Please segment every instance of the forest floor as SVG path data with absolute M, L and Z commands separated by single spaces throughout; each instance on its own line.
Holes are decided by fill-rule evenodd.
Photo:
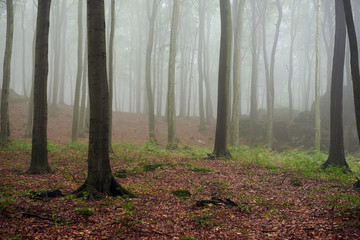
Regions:
M 111 156 L 112 170 L 118 182 L 138 197 L 133 199 L 108 197 L 97 200 L 89 200 L 68 195 L 84 182 L 87 172 L 87 151 L 86 136 L 77 143 L 71 145 L 71 107 L 59 106 L 56 117 L 49 117 L 49 164 L 54 173 L 43 175 L 25 175 L 30 163 L 31 144 L 29 139 L 23 139 L 27 114 L 27 102 L 20 97 L 11 99 L 10 109 L 12 142 L 8 146 L 0 148 L 0 239 L 180 239 L 184 240 L 207 239 L 360 239 L 360 204 L 359 191 L 353 189 L 354 175 L 360 171 L 360 155 L 349 156 L 348 160 L 353 170 L 353 174 L 345 174 L 335 168 L 324 172 L 318 166 L 327 159 L 325 154 L 310 151 L 293 149 L 283 152 L 274 152 L 262 147 L 250 148 L 244 145 L 237 148 L 231 148 L 232 159 L 207 160 L 205 155 L 211 151 L 214 135 L 214 123 L 210 124 L 206 133 L 198 133 L 198 119 L 177 118 L 177 132 L 180 142 L 179 149 L 171 151 L 166 149 L 166 122 L 159 118 L 157 124 L 159 146 L 147 142 L 147 117 L 143 115 L 119 113 L 114 113 L 114 152 Z M 41 196 L 41 192 L 58 189 L 67 196 L 61 197 Z

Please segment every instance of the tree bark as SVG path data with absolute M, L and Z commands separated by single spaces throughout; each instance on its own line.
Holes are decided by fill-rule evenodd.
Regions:
M 227 147 L 228 122 L 230 108 L 229 101 L 230 70 L 231 61 L 232 39 L 232 30 L 231 9 L 230 0 L 219 0 L 220 4 L 221 26 L 220 54 L 219 61 L 218 86 L 217 117 L 215 139 L 215 144 L 213 153 L 213 157 L 217 158 L 220 157 L 231 157 Z
M 0 144 L 4 145 L 8 143 L 10 134 L 9 113 L 9 95 L 10 89 L 9 89 L 11 74 L 11 61 L 12 53 L 13 39 L 14 23 L 14 19 L 13 0 L 6 0 L 7 17 L 6 38 L 6 43 L 4 56 L 3 69 L 3 81 L 1 99 L 1 123 L 0 140 Z
M 149 22 L 149 32 L 147 48 L 146 55 L 146 69 L 145 78 L 147 95 L 148 105 L 149 127 L 149 140 L 152 141 L 156 141 L 155 132 L 155 115 L 154 100 L 151 79 L 151 57 L 154 43 L 155 23 L 155 22 L 158 6 L 160 2 L 159 0 L 153 0 L 152 3 L 152 7 L 151 14 L 152 15 L 148 16 Z M 147 2 L 148 10 L 150 14 L 150 4 L 151 3 Z
M 176 116 L 175 99 L 175 71 L 176 53 L 177 35 L 179 19 L 180 0 L 173 0 L 173 10 L 171 27 L 170 46 L 169 58 L 168 81 L 167 107 L 167 112 L 168 134 L 168 141 L 167 148 L 172 149 L 177 148 L 176 129 L 176 125 L 175 120 Z
M 33 122 L 32 145 L 31 165 L 27 173 L 34 174 L 42 174 L 51 172 L 48 162 L 47 141 L 47 118 L 48 114 L 47 103 L 47 83 L 49 59 L 48 58 L 48 47 L 49 29 L 50 21 L 49 21 L 51 1 L 38 1 L 38 13 L 36 29 L 35 66 L 34 91 L 34 107 Z
M 204 76 L 203 69 L 204 71 L 203 56 L 203 51 L 204 35 L 205 23 L 204 25 L 205 17 L 205 0 L 199 0 L 199 30 L 198 51 L 198 56 L 197 54 L 198 62 L 199 84 L 198 88 L 199 94 L 199 114 L 200 120 L 199 131 L 205 131 L 206 129 L 205 123 L 204 102 L 203 90 L 204 82 Z
M 82 75 L 82 71 L 83 43 L 83 29 L 82 16 L 83 0 L 79 0 L 78 3 L 78 36 L 77 65 L 77 73 L 75 90 L 74 107 L 73 113 L 72 130 L 72 142 L 76 142 L 78 137 L 79 131 L 78 132 L 79 110 L 80 90 Z
M 235 15 L 234 32 L 234 43 L 233 66 L 233 103 L 232 110 L 231 133 L 231 146 L 237 146 L 239 142 L 239 125 L 241 110 L 241 103 L 240 99 L 241 95 L 241 80 L 240 82 L 241 73 L 240 69 L 241 69 L 240 63 L 241 53 L 242 31 L 243 19 L 243 15 L 245 2 L 246 1 L 242 0 L 234 3 L 236 7 L 234 11 L 236 15 Z
M 111 0 L 111 4 L 110 9 L 111 13 L 110 14 L 111 21 L 110 28 L 109 49 L 109 152 L 113 152 L 112 145 L 112 128 L 113 108 L 113 91 L 114 73 L 113 75 L 114 69 L 114 52 L 113 54 L 114 49 L 114 45 L 115 27 L 115 0 Z
M 342 105 L 343 101 L 343 86 L 344 64 L 345 53 L 346 31 L 345 14 L 344 10 L 343 1 L 339 0 L 335 0 L 335 14 L 336 18 L 335 25 L 335 38 L 333 60 L 333 64 L 331 86 L 330 118 L 330 142 L 329 155 L 327 160 L 322 166 L 324 169 L 330 166 L 343 167 L 350 169 L 348 165 L 345 158 L 344 148 L 343 131 L 343 124 L 342 113 L 343 109 Z
M 273 142 L 273 135 L 274 113 L 274 81 L 275 75 L 274 77 L 275 67 L 275 57 L 276 51 L 279 35 L 280 30 L 280 26 L 282 19 L 282 5 L 281 5 L 279 0 L 276 0 L 276 4 L 278 11 L 278 19 L 276 25 L 275 35 L 273 44 L 272 49 L 270 65 L 270 70 L 269 87 L 268 92 L 269 96 L 268 100 L 269 100 L 268 118 L 267 139 L 267 143 L 269 148 L 273 148 L 274 143 Z
M 84 184 L 77 190 L 74 193 L 81 197 L 85 193 L 88 198 L 102 197 L 103 195 L 118 196 L 128 196 L 133 197 L 133 195 L 118 184 L 112 175 L 111 170 L 109 156 L 109 98 L 107 74 L 106 57 L 105 26 L 104 1 L 87 0 L 87 1 L 88 51 L 88 76 L 90 100 L 90 126 L 89 139 L 88 162 L 88 175 Z
M 356 32 L 352 13 L 352 9 L 350 0 L 343 0 L 345 15 L 350 48 L 350 55 L 351 71 L 353 86 L 353 91 L 355 108 L 356 122 L 359 141 L 360 141 L 360 82 L 359 65 L 358 46 Z
M 317 21 L 316 28 L 316 58 L 315 79 L 315 149 L 320 152 L 321 134 L 321 129 L 320 108 L 320 23 L 320 9 L 321 3 L 320 5 L 320 0 L 317 0 L 315 4 L 316 4 L 315 9 L 316 7 L 316 17 Z

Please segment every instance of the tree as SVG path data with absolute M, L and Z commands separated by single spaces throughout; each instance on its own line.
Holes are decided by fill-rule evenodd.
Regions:
M 13 42 L 14 20 L 13 5 L 13 0 L 6 0 L 7 17 L 6 38 L 6 43 L 4 56 L 3 69 L 3 81 L 1 99 L 1 123 L 0 140 L 0 144 L 7 144 L 9 140 L 10 133 L 9 118 L 9 94 L 10 90 L 9 87 L 10 83 L 11 65 L 12 50 Z
M 88 75 L 90 102 L 90 124 L 89 139 L 88 162 L 88 174 L 87 178 L 82 186 L 73 193 L 81 196 L 85 193 L 88 198 L 92 198 L 107 194 L 113 196 L 128 196 L 133 197 L 135 196 L 118 184 L 112 175 L 110 164 L 109 155 L 109 97 L 107 76 L 106 59 L 105 26 L 104 1 L 87 0 L 87 25 L 88 47 Z
M 345 14 L 343 5 L 343 1 L 339 0 L 335 0 L 335 38 L 333 60 L 333 64 L 331 84 L 330 114 L 330 145 L 328 159 L 321 167 L 326 168 L 332 166 L 349 168 L 345 158 L 344 148 L 343 131 L 342 108 L 343 88 L 343 81 L 344 65 L 345 51 L 346 31 L 345 18 Z
M 358 51 L 357 38 L 354 23 L 351 4 L 350 0 L 345 0 L 343 1 L 346 20 L 346 23 L 350 48 L 351 74 L 352 75 L 353 87 L 354 102 L 355 106 L 356 122 L 359 141 L 360 139 L 360 79 L 359 68 Z
M 205 23 L 205 0 L 199 0 L 199 33 L 198 48 L 198 52 L 197 56 L 198 60 L 199 85 L 198 87 L 199 95 L 199 112 L 200 122 L 199 131 L 203 131 L 206 130 L 205 122 L 204 105 L 203 89 L 204 81 L 204 76 L 203 69 L 204 71 L 203 56 L 204 32 L 205 26 L 204 21 Z
M 288 85 L 289 105 L 289 119 L 292 120 L 293 118 L 293 101 L 292 86 L 293 68 L 294 46 L 294 42 L 297 32 L 297 25 L 298 21 L 297 21 L 299 14 L 298 14 L 295 22 L 295 18 L 296 4 L 299 1 L 293 0 L 292 0 L 290 4 L 291 4 L 291 21 L 290 38 L 290 42 L 289 61 L 289 66 Z
M 320 151 L 321 133 L 321 129 L 320 108 L 320 23 L 320 0 L 317 0 L 315 8 L 316 8 L 316 18 L 317 22 L 316 27 L 316 58 L 315 79 L 315 149 L 319 151 Z
M 251 5 L 251 49 L 252 61 L 251 78 L 250 101 L 250 126 L 249 143 L 252 144 L 254 136 L 254 132 L 255 124 L 258 118 L 258 105 L 257 101 L 258 97 L 258 88 L 257 84 L 258 80 L 258 69 L 259 53 L 258 48 L 257 27 L 259 23 L 257 16 L 257 12 L 256 1 L 250 1 Z M 265 0 L 264 2 L 266 5 L 267 1 Z
M 83 64 L 82 60 L 83 54 L 82 55 L 83 49 L 83 33 L 82 12 L 83 0 L 79 0 L 78 3 L 78 36 L 77 65 L 77 73 L 75 91 L 75 95 L 73 111 L 72 133 L 72 142 L 73 142 L 77 141 L 78 135 L 78 130 L 79 112 L 80 90 L 82 75 L 82 64 Z
M 213 157 L 229 157 L 230 155 L 227 146 L 228 122 L 230 108 L 229 101 L 230 68 L 231 60 L 232 23 L 231 18 L 231 9 L 230 0 L 219 0 L 220 4 L 221 26 L 220 54 L 219 61 L 218 86 L 217 116 L 216 127 L 215 140 L 215 144 L 213 153 Z
M 34 96 L 33 132 L 32 135 L 32 147 L 31 164 L 28 173 L 33 174 L 42 174 L 51 172 L 48 162 L 47 141 L 47 118 L 48 114 L 47 103 L 47 83 L 49 59 L 48 60 L 49 27 L 50 23 L 49 19 L 50 11 L 51 1 L 44 1 L 38 0 L 38 7 L 36 33 L 35 60 Z
M 274 113 L 274 81 L 275 61 L 275 57 L 278 40 L 279 36 L 280 26 L 282 19 L 282 5 L 279 0 L 276 0 L 276 4 L 278 12 L 278 17 L 276 25 L 275 35 L 272 48 L 270 66 L 270 70 L 269 87 L 267 90 L 268 98 L 267 98 L 269 102 L 268 104 L 269 108 L 267 110 L 268 119 L 267 134 L 267 141 L 269 148 L 273 148 L 273 135 Z
M 173 10 L 171 26 L 170 46 L 169 55 L 168 81 L 167 109 L 168 136 L 168 143 L 167 147 L 172 149 L 177 147 L 176 132 L 175 118 L 176 114 L 175 103 L 175 71 L 176 51 L 177 33 L 178 29 L 179 15 L 179 8 L 180 0 L 173 0 Z
M 234 25 L 234 43 L 233 66 L 233 105 L 231 127 L 231 145 L 237 146 L 239 141 L 239 125 L 241 110 L 240 112 L 241 107 L 240 96 L 241 91 L 240 86 L 240 67 L 241 69 L 240 63 L 241 51 L 242 33 L 242 29 L 243 13 L 245 4 L 245 0 L 239 1 L 234 1 L 234 11 L 235 15 L 234 17 L 235 21 L 233 25 Z
M 151 16 L 150 13 L 150 1 L 147 1 L 149 26 L 149 32 L 147 48 L 146 55 L 146 67 L 145 78 L 148 104 L 149 124 L 149 140 L 152 141 L 156 141 L 155 136 L 155 119 L 154 100 L 151 81 L 151 57 L 154 43 L 155 23 L 156 15 L 160 0 L 153 0 L 152 3 Z
M 112 131 L 113 101 L 113 87 L 114 79 L 113 75 L 114 69 L 114 46 L 115 26 L 115 0 L 111 0 L 110 11 L 110 16 L 111 20 L 110 29 L 109 50 L 109 152 L 113 152 L 112 145 Z

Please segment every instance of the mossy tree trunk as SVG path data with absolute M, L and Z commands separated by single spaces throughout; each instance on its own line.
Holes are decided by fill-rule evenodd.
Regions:
M 0 140 L 0 144 L 7 144 L 9 140 L 10 133 L 9 118 L 9 96 L 10 86 L 11 64 L 12 51 L 13 41 L 14 19 L 13 4 L 13 0 L 6 0 L 7 17 L 6 38 L 6 43 L 4 56 L 3 69 L 3 82 L 2 86 L 1 105 L 1 123 Z
M 31 164 L 28 173 L 33 174 L 42 174 L 51 172 L 48 162 L 47 139 L 47 119 L 48 115 L 47 96 L 47 83 L 49 59 L 48 60 L 49 29 L 50 21 L 49 21 L 51 1 L 42 1 L 38 0 L 38 7 L 36 33 L 35 60 L 34 96 L 33 132 L 32 135 L 32 147 Z
M 231 63 L 232 37 L 231 5 L 229 0 L 219 0 L 220 4 L 221 26 L 220 54 L 219 61 L 218 86 L 217 116 L 215 139 L 215 144 L 213 154 L 214 158 L 221 157 L 229 157 L 230 154 L 227 148 L 227 137 L 229 124 L 229 120 L 228 122 L 230 108 L 229 101 L 230 68 Z
M 98 0 L 87 0 L 87 18 L 88 54 L 88 77 L 90 101 L 90 126 L 89 139 L 88 162 L 88 175 L 84 184 L 77 190 L 74 193 L 80 196 L 86 194 L 88 198 L 92 198 L 103 195 L 118 196 L 128 196 L 133 197 L 133 195 L 118 184 L 112 175 L 109 157 L 109 98 L 106 61 L 106 51 L 104 1 Z
M 345 14 L 343 5 L 343 1 L 336 0 L 335 3 L 335 40 L 334 47 L 333 64 L 331 84 L 330 114 L 330 142 L 329 155 L 327 161 L 321 167 L 326 168 L 332 166 L 349 168 L 345 158 L 343 132 L 343 121 L 342 116 L 343 106 L 342 108 L 343 100 L 343 85 L 344 65 L 345 53 L 346 31 Z

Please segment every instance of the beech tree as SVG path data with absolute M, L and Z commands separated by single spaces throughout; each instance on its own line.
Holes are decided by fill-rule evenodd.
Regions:
M 148 14 L 149 14 L 148 18 L 149 22 L 149 33 L 147 46 L 146 57 L 146 68 L 145 77 L 147 97 L 148 102 L 149 122 L 149 140 L 152 141 L 156 141 L 155 134 L 155 117 L 154 100 L 152 88 L 151 83 L 151 59 L 154 42 L 155 26 L 155 21 L 158 7 L 160 3 L 160 0 L 152 0 L 151 15 L 150 12 L 150 1 L 147 1 Z
M 345 158 L 343 132 L 343 121 L 342 117 L 343 105 L 343 85 L 344 65 L 345 53 L 346 31 L 345 15 L 343 1 L 339 0 L 335 0 L 335 40 L 334 47 L 333 64 L 331 84 L 330 109 L 330 145 L 328 159 L 321 167 L 326 168 L 332 166 L 349 168 Z
M 351 71 L 353 86 L 353 90 L 355 108 L 356 122 L 359 141 L 360 139 L 360 78 L 359 69 L 358 48 L 357 39 L 354 22 L 352 12 L 351 0 L 343 0 L 344 7 L 348 36 L 350 48 L 350 55 Z
M 172 149 L 177 147 L 175 119 L 176 115 L 175 100 L 175 68 L 176 52 L 177 36 L 179 17 L 180 0 L 173 0 L 173 10 L 171 28 L 170 44 L 169 57 L 168 81 L 167 109 L 168 136 L 168 143 L 167 147 Z
M 3 69 L 3 81 L 1 99 L 1 123 L 0 140 L 0 144 L 7 144 L 9 140 L 10 133 L 9 118 L 9 98 L 10 86 L 11 62 L 12 51 L 13 41 L 14 21 L 13 0 L 7 0 L 6 3 L 7 15 L 6 38 L 6 43 L 4 56 Z
M 34 92 L 34 107 L 33 122 L 32 145 L 31 164 L 28 173 L 33 174 L 42 174 L 51 172 L 48 162 L 47 139 L 47 125 L 48 115 L 47 92 L 48 64 L 49 65 L 48 53 L 49 35 L 49 27 L 50 23 L 49 19 L 50 11 L 51 1 L 46 1 L 38 0 L 38 8 L 36 30 L 35 62 Z
M 88 162 L 88 174 L 87 178 L 82 186 L 73 193 L 80 197 L 85 193 L 88 198 L 100 197 L 104 194 L 115 196 L 126 196 L 133 197 L 135 196 L 117 183 L 112 174 L 110 165 L 109 154 L 109 98 L 106 59 L 105 21 L 104 6 L 104 1 L 87 0 L 87 25 L 88 47 L 88 77 L 90 101 L 90 124 L 89 139 Z
M 240 98 L 241 94 L 240 81 L 240 71 L 241 65 L 240 67 L 241 49 L 242 35 L 243 15 L 245 3 L 245 0 L 234 1 L 234 11 L 235 15 L 234 18 L 236 22 L 234 24 L 234 43 L 233 66 L 233 106 L 231 124 L 231 145 L 237 146 L 239 141 L 239 124 L 241 111 L 241 105 Z
M 221 26 L 220 54 L 219 61 L 218 86 L 217 116 L 214 151 L 213 152 L 212 157 L 216 158 L 221 157 L 230 157 L 230 154 L 227 148 L 229 117 L 230 106 L 229 103 L 229 95 L 230 73 L 231 56 L 232 44 L 231 45 L 232 37 L 232 30 L 231 9 L 230 0 L 219 0 L 220 4 Z
M 79 130 L 78 132 L 79 120 L 79 107 L 80 95 L 80 91 L 82 76 L 82 69 L 83 61 L 82 63 L 83 51 L 83 29 L 82 16 L 83 0 L 78 0 L 78 16 L 77 14 L 78 20 L 78 39 L 77 60 L 77 74 L 76 78 L 75 95 L 73 112 L 72 131 L 72 142 L 73 142 L 77 141 Z

